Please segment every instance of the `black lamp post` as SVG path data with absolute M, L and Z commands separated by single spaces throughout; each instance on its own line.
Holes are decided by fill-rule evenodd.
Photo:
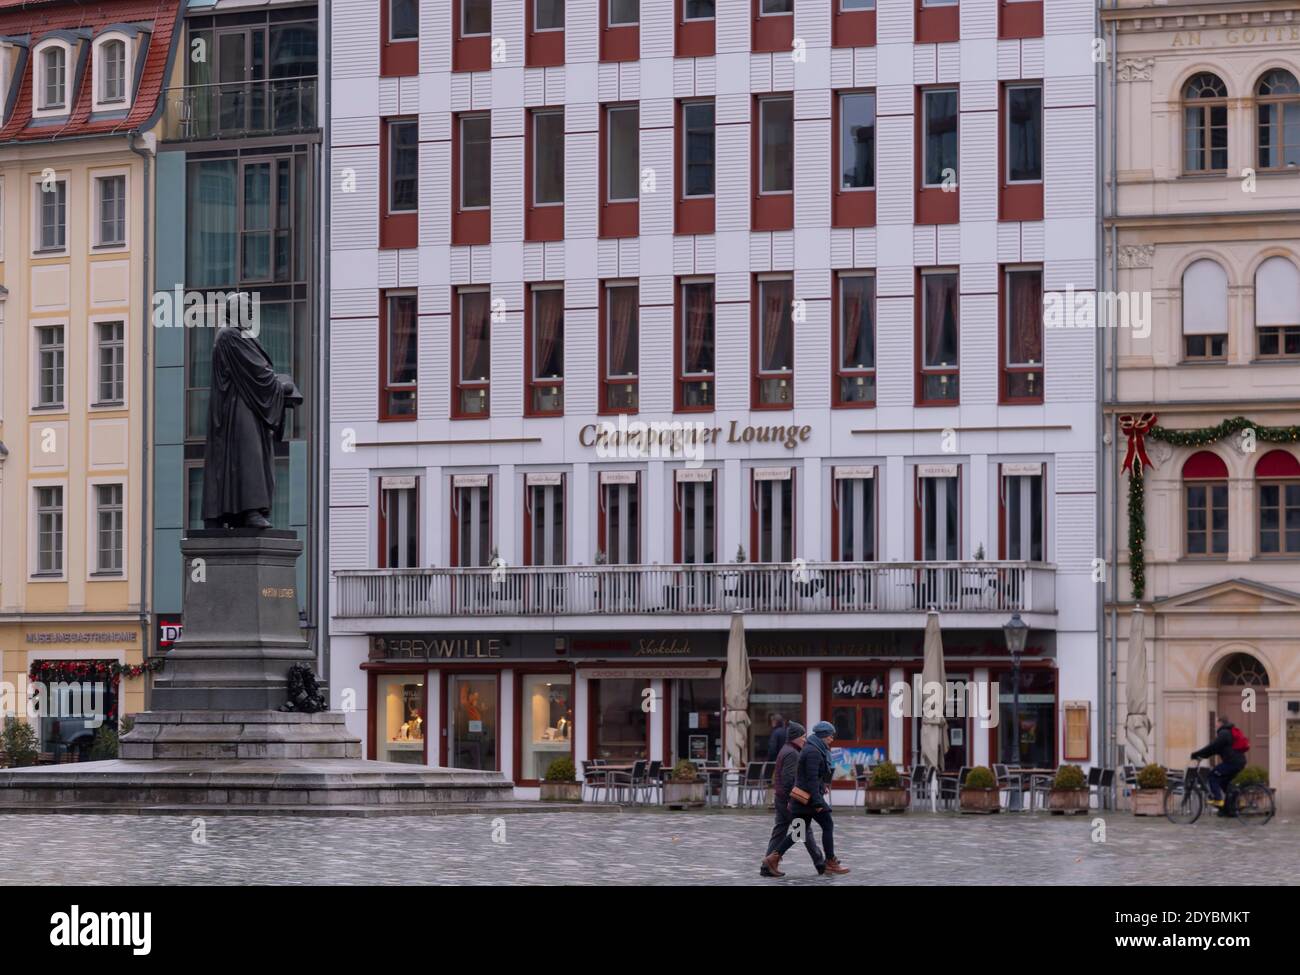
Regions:
M 1012 658 L 1013 696 L 1013 732 L 1012 739 L 1015 750 L 1015 762 L 1020 765 L 1021 758 L 1019 712 L 1020 668 L 1022 655 L 1026 642 L 1029 627 L 1022 620 L 1019 613 L 1014 613 L 1012 617 L 1003 627 L 1006 644 Z

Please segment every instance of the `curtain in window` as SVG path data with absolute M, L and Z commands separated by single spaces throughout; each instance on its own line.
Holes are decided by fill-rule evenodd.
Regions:
M 534 364 L 535 375 L 539 378 L 563 376 L 563 291 L 549 289 L 535 292 L 535 311 L 537 320 L 534 324 L 536 335 L 536 360 Z
M 759 368 L 764 371 L 776 371 L 790 368 L 792 342 L 790 333 L 791 321 L 788 313 L 791 287 L 791 282 L 768 282 L 760 287 L 763 295 L 762 316 L 762 360 Z
M 1041 317 L 1042 304 L 1041 295 L 1041 272 L 1016 272 L 1009 275 L 1009 300 L 1008 365 L 1040 364 L 1043 360 L 1043 339 Z
M 689 374 L 710 373 L 714 370 L 711 358 L 706 359 L 703 354 L 708 336 L 709 322 L 712 300 L 712 288 L 705 286 L 693 286 L 686 289 L 687 306 L 686 313 L 686 350 L 685 372 Z
M 414 298 L 407 296 L 390 298 L 389 303 L 389 381 L 398 385 L 417 382 L 417 351 L 416 344 L 417 334 Z
M 630 356 L 635 328 L 635 318 L 637 311 L 638 291 L 634 288 L 617 288 L 609 290 L 610 310 L 610 329 L 609 376 L 632 376 L 638 373 L 638 357 L 634 354 Z
M 486 362 L 480 363 L 480 357 L 486 356 L 489 337 L 488 293 L 484 292 L 474 292 L 461 295 L 462 313 L 462 381 L 485 381 L 489 375 Z
M 874 285 L 873 279 L 866 277 L 849 277 L 842 280 L 843 347 L 841 351 L 841 365 L 846 368 L 874 368 L 874 338 L 871 319 L 871 302 Z
M 923 276 L 926 303 L 925 338 L 925 366 L 957 366 L 958 296 L 958 279 L 956 274 L 931 274 Z

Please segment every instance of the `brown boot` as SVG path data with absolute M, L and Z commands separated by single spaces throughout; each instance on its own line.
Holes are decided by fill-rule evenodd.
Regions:
M 775 852 L 766 856 L 763 860 L 763 864 L 773 877 L 779 878 L 786 875 L 779 870 L 779 865 L 782 858 L 781 854 Z
M 850 872 L 849 868 L 843 866 L 834 858 L 827 858 L 825 865 L 827 873 L 838 875 L 846 874 Z

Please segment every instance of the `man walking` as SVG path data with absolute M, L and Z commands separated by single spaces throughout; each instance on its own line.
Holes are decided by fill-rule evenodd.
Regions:
M 794 784 L 799 756 L 805 742 L 805 730 L 799 722 L 791 721 L 785 725 L 786 739 L 776 756 L 776 766 L 773 778 L 773 789 L 775 809 L 775 819 L 764 861 L 760 868 L 760 876 L 779 877 L 785 875 L 769 867 L 768 861 L 786 837 L 793 818 L 790 810 L 789 791 Z M 809 828 L 805 834 L 805 846 L 819 874 L 825 871 L 824 858 Z
M 775 761 L 778 754 L 789 738 L 787 723 L 783 716 L 777 712 L 770 716 L 770 725 L 771 729 L 766 754 L 766 760 Z
M 825 872 L 832 874 L 845 874 L 850 871 L 840 864 L 834 854 L 833 822 L 829 793 L 835 767 L 831 760 L 830 747 L 834 740 L 835 727 L 828 722 L 822 720 L 813 727 L 813 737 L 808 739 L 800 752 L 796 767 L 795 780 L 790 792 L 790 814 L 792 818 L 802 821 L 805 838 L 811 833 L 811 823 L 815 820 L 822 829 L 822 841 L 825 847 Z M 774 876 L 782 876 L 779 866 L 781 859 L 795 841 L 788 831 L 775 850 L 764 859 L 764 864 Z

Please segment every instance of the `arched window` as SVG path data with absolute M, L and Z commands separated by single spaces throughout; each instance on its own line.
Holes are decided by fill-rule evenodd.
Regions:
M 1227 88 L 1219 77 L 1211 72 L 1201 72 L 1191 78 L 1183 89 L 1184 117 L 1184 171 L 1188 173 L 1223 172 L 1228 168 Z
M 127 57 L 125 40 L 111 39 L 101 44 L 98 49 L 99 65 L 99 101 L 104 104 L 123 102 L 126 98 L 126 75 Z
M 1300 268 L 1286 257 L 1272 256 L 1261 263 L 1255 274 L 1255 318 L 1258 355 L 1262 357 L 1300 357 Z
M 1270 70 L 1261 78 L 1256 87 L 1257 115 L 1258 165 L 1259 169 L 1282 169 L 1300 165 L 1300 84 L 1291 72 L 1281 68 Z
M 38 73 L 35 85 L 38 96 L 38 105 L 41 110 L 52 110 L 65 109 L 67 105 L 67 51 L 60 45 L 54 44 L 40 51 L 37 68 Z
M 1259 555 L 1264 556 L 1300 556 L 1300 460 L 1286 450 L 1276 449 L 1263 455 L 1256 464 L 1255 472 L 1258 515 Z
M 1209 451 L 1200 451 L 1189 457 L 1182 468 L 1183 490 L 1185 505 L 1185 554 L 1190 557 L 1222 557 L 1228 554 L 1228 471 L 1225 463 L 1219 456 Z
M 1223 359 L 1226 355 L 1228 324 L 1228 284 L 1226 272 L 1215 260 L 1199 258 L 1186 268 L 1182 281 L 1182 324 L 1185 358 L 1199 360 Z

